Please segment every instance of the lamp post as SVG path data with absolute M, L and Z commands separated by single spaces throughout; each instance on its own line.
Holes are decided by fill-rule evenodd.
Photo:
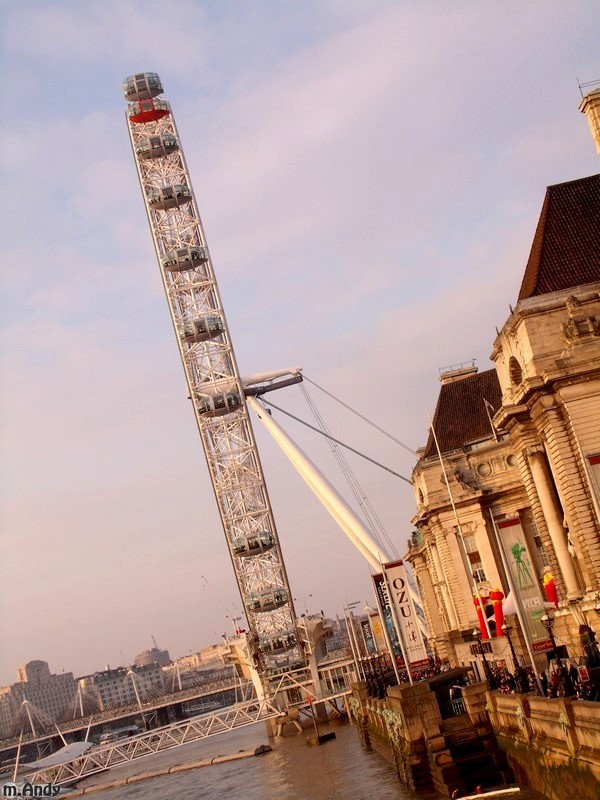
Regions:
M 485 652 L 482 641 L 481 642 L 482 636 L 481 631 L 476 628 L 472 630 L 472 635 L 475 640 L 479 654 L 482 656 L 484 672 L 488 689 L 493 690 L 497 688 L 497 682 L 486 659 Z
M 554 619 L 547 614 L 545 614 L 541 617 L 540 621 L 546 630 L 551 642 L 552 646 L 552 650 L 554 659 L 558 660 L 559 666 L 562 666 L 562 661 L 558 657 L 556 641 L 553 634 L 553 629 Z
M 525 693 L 529 691 L 529 680 L 526 672 L 518 661 L 514 648 L 511 635 L 512 628 L 505 623 L 501 626 L 501 630 L 508 642 L 514 666 L 516 683 L 520 693 Z
M 554 619 L 547 614 L 543 614 L 540 621 L 547 631 L 549 637 L 552 644 L 554 656 L 558 665 L 559 684 L 557 690 L 559 696 L 571 696 L 574 692 L 574 686 L 569 672 L 563 664 L 562 660 L 559 656 L 556 641 L 553 634 L 553 629 Z

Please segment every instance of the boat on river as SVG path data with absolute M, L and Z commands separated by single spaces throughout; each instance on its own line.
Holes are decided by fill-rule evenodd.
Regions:
M 457 796 L 456 800 L 510 800 L 524 798 L 524 796 L 520 787 L 515 786 L 511 787 L 499 787 L 482 791 L 471 794 Z

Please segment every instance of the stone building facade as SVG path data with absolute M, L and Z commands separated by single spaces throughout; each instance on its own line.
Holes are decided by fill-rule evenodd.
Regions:
M 454 664 L 473 662 L 474 645 L 468 633 L 479 624 L 473 598 L 476 586 L 485 595 L 492 588 L 508 593 L 506 568 L 519 583 L 530 612 L 531 635 L 542 663 L 549 646 L 541 621 L 550 601 L 543 584 L 553 580 L 557 595 L 553 632 L 556 640 L 574 659 L 585 655 L 583 634 L 588 630 L 600 632 L 600 404 L 600 175 L 548 187 L 516 306 L 494 341 L 492 357 L 496 369 L 478 373 L 473 367 L 449 371 L 441 376 L 442 385 L 433 422 L 455 505 L 453 510 L 433 436 L 421 451 L 412 476 L 418 511 L 413 521 L 416 526 L 408 556 L 418 580 L 435 649 Z M 504 637 L 492 635 L 489 648 L 494 657 L 511 663 Z M 518 655 L 524 651 L 517 629 L 514 641 Z
M 171 659 L 168 650 L 161 649 L 157 647 L 154 647 L 135 656 L 134 663 L 137 666 L 146 666 L 155 663 L 162 667 L 163 666 L 167 666 L 171 663 Z
M 100 710 L 133 704 L 143 702 L 164 693 L 164 679 L 161 667 L 155 663 L 142 666 L 120 667 L 113 669 L 108 669 L 80 678 L 79 683 L 82 691 L 88 696 L 93 697 Z
M 498 588 L 506 597 L 509 590 L 497 545 L 492 518 L 520 518 L 529 539 L 529 552 L 535 552 L 538 559 L 535 531 L 531 528 L 527 496 L 520 477 L 517 461 L 507 436 L 501 436 L 492 428 L 491 415 L 501 404 L 501 391 L 495 369 L 479 372 L 472 366 L 446 371 L 440 377 L 442 385 L 433 421 L 442 461 L 431 432 L 426 446 L 419 451 L 419 459 L 413 471 L 413 485 L 417 502 L 417 514 L 413 520 L 418 530 L 412 537 L 408 557 L 418 582 L 434 649 L 441 658 L 448 658 L 452 664 L 466 665 L 477 662 L 471 632 L 480 626 L 474 599 L 478 591 L 482 601 Z M 495 636 L 491 603 L 485 609 L 491 636 L 489 647 L 497 661 L 507 658 L 507 641 Z M 450 493 L 444 475 L 445 470 Z
M 555 615 L 555 636 L 576 655 L 580 649 L 580 625 L 599 625 L 594 609 L 600 596 L 600 175 L 548 187 L 516 306 L 496 338 L 492 354 L 502 391 L 502 407 L 493 420 L 500 430 L 508 434 L 542 546 L 547 553 L 560 604 Z
M 52 674 L 46 661 L 34 660 L 22 665 L 18 669 L 18 681 L 10 686 L 0 688 L 0 738 L 7 738 L 15 733 L 15 726 L 19 725 L 22 716 L 26 731 L 30 731 L 29 721 L 22 712 L 23 701 L 27 700 L 30 705 L 30 711 L 34 724 L 42 728 L 60 719 L 74 701 L 77 687 L 72 673 Z

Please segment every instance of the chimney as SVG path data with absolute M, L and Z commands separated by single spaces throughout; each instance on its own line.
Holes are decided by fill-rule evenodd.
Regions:
M 478 372 L 478 368 L 475 364 L 475 358 L 470 362 L 464 362 L 460 364 L 444 367 L 439 370 L 439 379 L 442 385 L 458 381 L 475 374 Z
M 597 152 L 600 156 L 600 87 L 594 89 L 584 96 L 579 107 L 580 112 L 584 113 L 587 117 Z

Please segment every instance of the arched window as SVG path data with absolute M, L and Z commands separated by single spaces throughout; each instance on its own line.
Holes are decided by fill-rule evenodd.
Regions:
M 512 386 L 517 386 L 521 384 L 523 376 L 521 367 L 517 359 L 512 355 L 509 360 L 509 375 Z

